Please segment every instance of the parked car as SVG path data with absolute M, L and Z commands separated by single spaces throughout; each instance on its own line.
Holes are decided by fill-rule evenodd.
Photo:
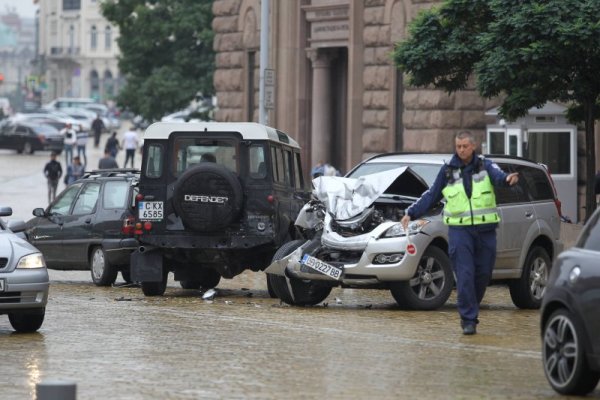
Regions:
M 573 395 L 584 395 L 594 390 L 600 379 L 600 267 L 598 263 L 600 256 L 600 209 L 597 209 L 585 226 L 573 247 L 561 253 L 557 258 L 550 273 L 547 290 L 542 303 L 541 319 L 542 352 L 544 371 L 547 379 L 554 390 L 562 394 Z
M 60 131 L 68 124 L 70 124 L 75 127 L 79 127 L 80 125 L 79 121 L 65 114 L 56 112 L 46 112 L 44 113 L 19 113 L 15 114 L 12 118 L 13 121 L 17 121 L 28 122 L 39 124 L 45 124 L 50 125 Z
M 137 192 L 135 185 L 139 177 L 139 171 L 130 169 L 91 171 L 64 189 L 46 209 L 38 208 L 33 210 L 34 218 L 27 222 L 27 239 L 44 254 L 48 268 L 62 270 L 90 270 L 93 283 L 99 286 L 108 286 L 115 282 L 118 272 L 121 271 L 124 281 L 130 282 L 129 260 L 131 252 L 138 246 L 133 236 L 134 208 L 134 199 Z
M 145 131 L 142 164 L 137 205 L 136 234 L 141 246 L 132 256 L 132 278 L 140 283 L 146 296 L 161 295 L 165 292 L 167 275 L 171 271 L 184 288 L 216 287 L 222 277 L 231 278 L 249 269 L 257 271 L 266 268 L 279 246 L 299 235 L 294 226 L 296 215 L 308 198 L 304 185 L 298 144 L 285 133 L 263 125 L 254 123 L 170 123 L 160 122 L 152 125 Z
M 63 144 L 64 138 L 57 129 L 50 125 L 24 121 L 15 121 L 8 119 L 0 122 L 0 148 L 7 149 L 13 149 L 20 153 L 32 154 L 36 151 L 43 150 L 48 150 L 60 153 L 63 149 Z
M 325 299 L 334 286 L 387 288 L 402 308 L 427 310 L 441 307 L 450 296 L 454 283 L 448 251 L 448 230 L 441 217 L 443 206 L 441 202 L 422 218 L 411 222 L 407 235 L 399 221 L 409 206 L 432 184 L 445 160 L 450 160 L 451 154 L 386 154 L 373 157 L 357 165 L 344 177 L 319 177 L 314 180 L 316 198 L 304 207 L 296 223 L 304 229 L 318 227 L 321 234 L 309 241 L 303 240 L 287 243 L 279 249 L 266 273 L 276 295 L 285 302 L 293 305 L 316 304 Z M 496 199 L 501 220 L 497 233 L 497 256 L 492 280 L 508 283 L 513 304 L 521 308 L 538 308 L 542 302 L 552 259 L 563 249 L 560 240 L 560 207 L 550 175 L 544 166 L 521 158 L 505 156 L 490 156 L 506 173 L 518 172 L 520 177 L 518 186 L 496 188 Z
M 11 231 L 8 224 L 0 218 L 0 314 L 8 314 L 9 321 L 14 330 L 18 332 L 34 332 L 40 328 L 44 320 L 48 297 L 49 287 L 49 278 L 43 255 L 37 249 L 15 233 L 25 228 L 25 223 L 21 221 L 14 221 L 10 225 L 15 232 Z M 8 207 L 0 207 L 0 217 L 7 217 L 12 215 L 12 209 Z

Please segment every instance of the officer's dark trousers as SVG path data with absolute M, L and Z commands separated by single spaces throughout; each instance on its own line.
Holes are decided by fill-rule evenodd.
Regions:
M 496 230 L 487 226 L 451 227 L 449 229 L 449 253 L 455 274 L 458 297 L 458 310 L 462 320 L 466 322 L 478 322 L 479 305 L 483 298 L 490 280 L 496 257 Z

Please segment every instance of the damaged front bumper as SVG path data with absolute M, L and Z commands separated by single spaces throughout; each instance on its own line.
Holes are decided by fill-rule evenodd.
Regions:
M 428 235 L 421 233 L 410 236 L 410 243 L 406 237 L 380 238 L 381 234 L 388 228 L 390 224 L 383 224 L 373 231 L 366 234 L 355 236 L 351 238 L 343 237 L 335 233 L 324 232 L 319 244 L 308 241 L 290 254 L 272 263 L 264 272 L 297 279 L 327 281 L 333 284 L 352 286 L 361 286 L 374 285 L 382 282 L 397 281 L 403 281 L 411 279 L 416 273 L 422 253 L 429 243 L 430 239 Z M 330 253 L 339 253 L 343 257 L 344 253 L 353 252 L 362 252 L 357 260 L 351 262 L 327 261 L 320 261 L 342 270 L 338 280 L 318 271 L 302 262 L 302 258 L 306 254 L 314 257 L 324 250 Z

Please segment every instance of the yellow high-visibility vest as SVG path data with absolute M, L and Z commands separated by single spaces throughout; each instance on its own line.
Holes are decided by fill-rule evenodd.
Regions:
M 456 169 L 453 172 L 453 180 L 448 182 L 447 186 L 441 191 L 447 201 L 443 211 L 443 221 L 446 225 L 457 226 L 462 226 L 492 223 L 498 223 L 500 220 L 497 210 L 494 188 L 488 175 L 485 169 L 472 175 L 472 193 L 471 198 L 468 197 L 465 190 L 460 170 Z

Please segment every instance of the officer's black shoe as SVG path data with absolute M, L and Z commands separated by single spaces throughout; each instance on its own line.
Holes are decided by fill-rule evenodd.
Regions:
M 476 324 L 472 322 L 466 322 L 462 321 L 461 324 L 461 326 L 463 330 L 463 334 L 466 335 L 472 335 L 476 334 Z

